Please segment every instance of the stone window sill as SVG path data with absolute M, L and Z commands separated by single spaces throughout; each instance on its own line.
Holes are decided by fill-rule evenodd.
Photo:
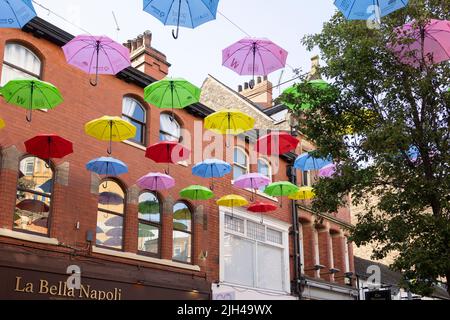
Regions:
M 50 238 L 42 236 L 35 235 L 19 232 L 7 229 L 0 229 L 0 236 L 31 242 L 36 243 L 42 244 L 55 245 L 56 246 L 60 244 L 58 240 L 53 238 Z

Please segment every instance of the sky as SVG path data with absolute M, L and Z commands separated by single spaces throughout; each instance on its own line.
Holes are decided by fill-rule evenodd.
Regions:
M 247 36 L 226 19 L 222 14 L 232 21 L 252 37 L 264 37 L 271 40 L 289 52 L 286 69 L 275 72 L 268 77 L 275 85 L 294 78 L 293 69 L 300 68 L 304 73 L 310 70 L 312 56 L 319 53 L 317 49 L 310 53 L 301 45 L 301 39 L 306 35 L 320 32 L 324 22 L 328 21 L 335 12 L 334 0 L 320 0 L 316 1 L 298 0 L 220 0 L 217 20 L 209 22 L 195 29 L 181 29 L 179 40 L 174 40 L 171 35 L 172 27 L 163 25 L 160 21 L 143 11 L 143 0 L 34 0 L 38 16 L 75 35 L 84 34 L 84 30 L 95 35 L 106 35 L 122 43 L 135 38 L 146 30 L 150 30 L 153 34 L 152 47 L 166 54 L 171 65 L 170 76 L 185 78 L 200 87 L 209 73 L 236 90 L 238 85 L 250 80 L 250 77 L 240 76 L 221 65 L 221 51 L 233 43 Z M 290 83 L 274 90 L 276 96 L 282 89 L 294 83 Z M 118 20 L 120 31 L 117 30 L 112 11 Z M 51 10 L 44 10 L 39 4 Z M 72 23 L 64 21 L 60 16 Z

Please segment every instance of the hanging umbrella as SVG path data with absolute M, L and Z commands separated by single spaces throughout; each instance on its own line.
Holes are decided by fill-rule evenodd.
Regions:
M 144 100 L 149 103 L 161 109 L 172 109 L 172 117 L 174 117 L 174 109 L 182 109 L 188 106 L 199 102 L 201 93 L 201 89 L 195 86 L 189 82 L 183 79 L 167 78 L 165 79 L 154 83 L 145 88 L 144 95 Z
M 327 165 L 321 169 L 319 171 L 319 177 L 325 178 L 329 178 L 333 177 L 336 172 L 337 168 L 336 169 L 336 164 L 332 163 L 332 164 Z
M 175 185 L 175 179 L 167 175 L 159 173 L 149 173 L 149 174 L 141 178 L 137 181 L 137 185 L 142 189 L 145 190 L 156 191 L 167 190 L 173 188 Z
M 139 229 L 139 237 L 147 238 L 151 238 L 155 237 L 155 234 L 152 232 L 154 231 L 154 227 L 150 226 L 151 225 L 140 224 Z
M 257 152 L 268 156 L 275 155 L 282 155 L 286 153 L 295 149 L 299 145 L 299 140 L 286 132 L 273 132 L 269 134 L 258 139 L 257 143 L 255 147 Z
M 32 226 L 44 228 L 47 228 L 48 226 L 48 219 L 47 217 L 43 217 L 38 219 L 37 219 L 32 222 Z
M 152 201 L 148 200 L 149 201 L 140 202 L 138 206 L 138 212 L 141 214 L 159 214 L 161 209 L 161 207 L 160 203 L 156 201 Z
M 329 83 L 321 79 L 312 80 L 307 82 L 307 85 L 311 87 L 314 91 L 324 92 L 330 89 L 331 87 Z M 291 95 L 295 98 L 302 98 L 302 100 L 308 101 L 310 98 L 309 94 L 301 92 L 299 92 L 297 86 L 295 85 L 284 90 L 283 95 Z M 305 111 L 312 108 L 312 104 L 308 102 L 304 102 L 300 107 L 300 109 Z M 283 102 L 289 109 L 294 110 L 297 108 L 297 105 L 289 102 Z
M 97 234 L 101 234 L 104 233 L 104 230 L 97 226 L 96 231 Z
M 31 0 L 0 0 L 0 28 L 15 28 L 20 29 L 24 27 L 29 21 L 36 17 L 36 13 Z
M 297 186 L 289 182 L 275 182 L 266 187 L 265 191 L 264 192 L 268 195 L 274 197 L 283 197 L 288 196 L 298 191 L 299 189 Z M 282 207 L 283 205 L 282 199 L 279 206 Z
M 234 208 L 237 207 L 242 207 L 248 205 L 248 201 L 244 198 L 240 196 L 236 195 L 228 195 L 221 198 L 217 201 L 217 205 L 224 207 L 227 207 L 232 209 L 232 217 L 234 214 Z
M 418 69 L 422 65 L 422 61 L 427 65 L 431 65 L 450 60 L 450 21 L 446 20 L 440 20 L 432 19 L 424 26 L 418 26 L 415 21 L 406 24 L 396 29 L 397 38 L 395 43 L 388 44 L 388 48 L 397 56 L 401 63 L 409 65 Z
M 336 7 L 340 10 L 347 20 L 368 20 L 372 18 L 374 10 L 378 10 L 379 17 L 383 17 L 391 13 L 404 7 L 408 4 L 409 0 L 336 0 L 335 3 Z M 373 10 L 371 10 L 371 6 L 373 6 Z
M 255 75 L 267 76 L 269 74 L 277 70 L 284 68 L 287 60 L 288 52 L 271 41 L 267 39 L 245 38 L 223 50 L 222 57 L 223 55 L 222 64 L 240 75 L 252 75 L 253 79 L 250 84 L 250 88 L 254 88 L 254 81 Z
M 196 185 L 194 185 L 184 189 L 180 192 L 180 196 L 184 198 L 196 201 L 201 200 L 208 200 L 214 197 L 214 193 L 209 189 L 205 187 Z
M 255 190 L 260 189 L 258 188 L 264 187 L 270 184 L 271 180 L 271 179 L 264 175 L 259 173 L 251 173 L 239 177 L 239 178 L 234 181 L 234 186 L 238 188 L 245 189 L 251 189 L 252 191 L 252 197 L 251 201 L 254 201 L 254 194 Z
M 295 161 L 294 166 L 297 170 L 306 171 L 310 171 L 319 170 L 326 166 L 327 165 L 332 163 L 332 161 L 331 157 L 330 157 L 326 159 L 321 158 L 317 158 L 311 155 L 311 153 L 305 153 L 299 156 L 298 156 L 296 160 Z
M 123 227 L 123 218 L 120 216 L 114 216 L 105 221 L 104 225 L 108 227 L 112 227 L 121 228 Z
M 228 174 L 230 174 L 232 169 L 231 165 L 221 160 L 215 159 L 208 159 L 204 161 L 195 165 L 192 169 L 193 175 L 203 178 L 211 179 L 211 189 L 214 190 L 214 178 L 221 178 Z
M 118 176 L 125 173 L 128 173 L 128 168 L 126 164 L 119 160 L 112 158 L 104 157 L 100 157 L 102 158 L 95 159 L 89 162 L 86 166 L 86 169 L 99 175 L 112 176 Z
M 0 129 L 3 129 L 5 127 L 5 123 L 3 119 L 0 118 Z
M 289 199 L 294 200 L 310 200 L 314 198 L 315 196 L 314 189 L 311 187 L 301 187 L 297 192 L 290 195 L 289 194 Z
M 79 35 L 62 47 L 65 56 L 68 63 L 89 74 L 95 74 L 95 81 L 90 80 L 91 86 L 97 86 L 98 82 L 98 74 L 104 74 L 115 75 L 127 67 L 131 66 L 129 49 L 105 36 Z
M 122 238 L 120 237 L 112 237 L 103 242 L 101 245 L 108 247 L 121 247 L 122 245 Z
M 104 116 L 104 117 L 90 121 L 85 126 L 85 132 L 89 135 L 101 141 L 109 141 L 109 148 L 107 151 L 110 156 L 112 153 L 112 142 L 119 142 L 134 138 L 136 135 L 136 127 L 130 123 L 118 117 Z
M 41 201 L 32 199 L 25 199 L 16 205 L 16 208 L 26 211 L 31 212 L 40 213 L 49 212 L 50 208 L 47 204 Z
M 56 87 L 49 83 L 34 79 L 18 79 L 9 81 L 1 90 L 3 96 L 6 102 L 26 109 L 28 113 L 26 118 L 29 123 L 32 119 L 32 110 L 48 110 L 54 108 L 63 102 L 63 99 L 60 92 Z
M 143 0 L 144 7 L 144 11 L 150 14 L 159 20 L 165 25 L 177 26 L 177 30 L 172 32 L 173 37 L 177 40 L 179 33 L 179 27 L 195 28 L 205 23 L 216 19 L 216 16 L 219 0 L 169 0 L 165 1 L 151 0 Z
M 205 128 L 209 130 L 218 134 L 231 135 L 238 135 L 253 129 L 255 124 L 255 119 L 237 109 L 226 109 L 221 111 L 216 112 L 208 116 L 205 120 Z
M 73 153 L 73 144 L 72 142 L 54 134 L 41 134 L 25 142 L 26 151 L 31 154 L 48 162 L 52 158 L 60 159 L 72 153 Z
M 106 232 L 106 236 L 111 237 L 119 237 L 119 238 L 123 236 L 123 228 L 121 227 L 118 227 L 111 229 Z
M 260 213 L 261 215 L 261 223 L 263 223 L 264 222 L 263 217 L 263 213 L 267 213 L 276 211 L 278 208 L 277 206 L 271 203 L 265 202 L 258 202 L 249 206 L 247 209 L 250 212 L 256 213 Z
M 175 142 L 165 141 L 166 142 L 161 142 L 148 147 L 146 153 L 146 157 L 152 160 L 157 163 L 169 164 L 167 172 L 169 175 L 170 164 L 174 164 L 189 159 L 190 155 L 190 150 L 185 147 L 179 143 Z
M 122 196 L 116 193 L 112 192 L 101 192 L 99 196 L 99 204 L 106 205 L 120 205 L 124 203 L 124 200 Z
M 45 193 L 51 193 L 51 192 L 53 185 L 53 179 L 49 179 L 44 183 L 42 184 L 37 187 Z

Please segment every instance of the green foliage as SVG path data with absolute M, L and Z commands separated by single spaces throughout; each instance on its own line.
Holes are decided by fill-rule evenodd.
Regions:
M 400 63 L 389 50 L 387 44 L 396 40 L 395 28 L 413 20 L 421 27 L 431 18 L 450 20 L 450 1 L 411 0 L 408 7 L 383 18 L 380 29 L 369 29 L 365 21 L 346 21 L 341 14 L 337 14 L 325 24 L 322 33 L 305 37 L 303 42 L 310 50 L 319 47 L 326 66 L 320 69 L 321 75 L 331 83 L 332 89 L 324 94 L 303 83 L 297 85 L 297 90 L 305 94 L 285 94 L 282 99 L 299 107 L 292 110 L 299 122 L 298 129 L 317 145 L 319 154 L 323 156 L 331 154 L 338 164 L 338 174 L 332 179 L 322 179 L 315 185 L 317 197 L 312 207 L 317 211 L 332 213 L 345 203 L 346 195 L 351 194 L 352 203 L 365 207 L 353 232 L 352 240 L 358 245 L 377 243 L 373 258 L 382 258 L 391 252 L 398 252 L 398 257 L 392 267 L 404 273 L 409 287 L 419 293 L 429 293 L 432 283 L 442 278 L 450 279 L 450 166 L 449 138 L 450 104 L 450 62 L 427 67 L 424 63 L 417 69 Z M 413 145 L 420 153 L 416 160 L 408 151 Z M 309 102 L 312 107 L 308 110 L 302 110 L 300 106 Z

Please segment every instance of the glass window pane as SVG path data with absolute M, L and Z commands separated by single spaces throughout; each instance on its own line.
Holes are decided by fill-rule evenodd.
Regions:
M 190 263 L 192 262 L 191 257 L 191 253 L 192 237 L 190 234 L 182 232 L 176 231 L 173 234 L 173 260 L 179 261 L 181 262 Z
M 53 172 L 44 161 L 38 158 L 34 157 L 28 157 L 21 160 L 19 169 L 19 173 L 18 188 L 22 190 L 33 191 L 50 195 L 52 191 L 53 187 Z
M 183 231 L 190 232 L 192 227 L 192 215 L 190 210 L 186 204 L 182 203 L 176 203 L 173 210 L 174 217 L 173 218 L 174 229 L 181 231 Z
M 134 138 L 131 140 L 133 140 L 141 144 L 145 143 L 144 142 L 144 130 L 145 130 L 143 125 L 135 121 L 125 118 L 125 120 L 129 122 L 136 127 L 136 134 Z
M 34 79 L 36 78 L 27 73 L 20 71 L 9 66 L 5 64 L 3 64 L 1 81 L 0 85 L 2 86 L 6 85 L 9 81 L 16 79 Z
M 260 224 L 249 221 L 247 221 L 247 236 L 251 239 L 261 241 L 265 241 L 265 226 Z
M 284 289 L 283 264 L 284 266 L 283 255 L 283 249 L 274 247 L 258 243 L 258 257 L 257 261 L 258 271 L 258 287 L 264 289 L 276 290 L 280 291 Z
M 16 204 L 14 216 L 14 228 L 40 234 L 47 235 L 49 226 L 49 218 L 51 202 L 51 197 L 46 197 L 38 196 L 35 194 L 18 190 L 16 197 Z
M 177 121 L 169 115 L 164 113 L 160 115 L 160 137 L 161 141 L 179 141 L 181 134 L 181 127 Z
M 234 161 L 235 163 L 240 165 L 244 167 L 247 167 L 247 155 L 241 150 L 237 148 L 236 147 L 234 154 Z
M 267 241 L 278 244 L 282 245 L 283 243 L 283 241 L 282 232 L 275 230 L 271 229 L 267 229 Z
M 137 120 L 143 123 L 147 122 L 146 121 L 145 109 L 144 108 L 138 101 L 132 98 L 126 97 L 123 100 L 123 109 L 122 113 L 135 120 Z
M 232 217 L 228 215 L 226 215 L 225 218 L 225 228 L 228 230 L 244 234 L 244 220 L 234 217 Z
M 155 223 L 161 223 L 161 214 L 160 212 L 161 208 L 159 200 L 153 193 L 146 192 L 148 193 L 142 193 L 139 198 L 139 205 L 138 209 L 139 213 L 139 219 Z
M 32 51 L 25 47 L 21 45 L 15 43 L 11 43 L 6 45 L 5 49 L 5 53 L 4 60 L 11 64 L 12 64 L 36 75 L 40 75 L 41 68 L 41 64 L 40 60 Z
M 224 241 L 224 254 L 223 252 L 224 261 L 225 281 L 231 283 L 249 286 L 254 286 L 254 280 L 255 266 L 254 262 L 255 252 L 255 243 L 233 235 L 225 234 Z
M 98 208 L 102 210 L 106 210 L 112 212 L 120 214 L 124 213 L 125 198 L 125 194 L 120 185 L 113 181 L 106 181 L 101 183 L 99 187 L 99 201 Z
M 108 214 L 104 212 L 99 211 L 97 215 L 97 222 L 96 243 L 98 246 L 102 246 L 111 248 L 121 250 L 123 245 L 123 217 L 118 215 Z
M 243 175 L 247 174 L 247 170 L 238 166 L 235 165 L 233 171 L 233 178 L 234 182 L 236 180 Z
M 159 240 L 160 232 L 159 228 L 149 225 L 140 223 L 139 225 L 138 246 L 138 250 L 142 252 L 153 254 L 159 254 Z

